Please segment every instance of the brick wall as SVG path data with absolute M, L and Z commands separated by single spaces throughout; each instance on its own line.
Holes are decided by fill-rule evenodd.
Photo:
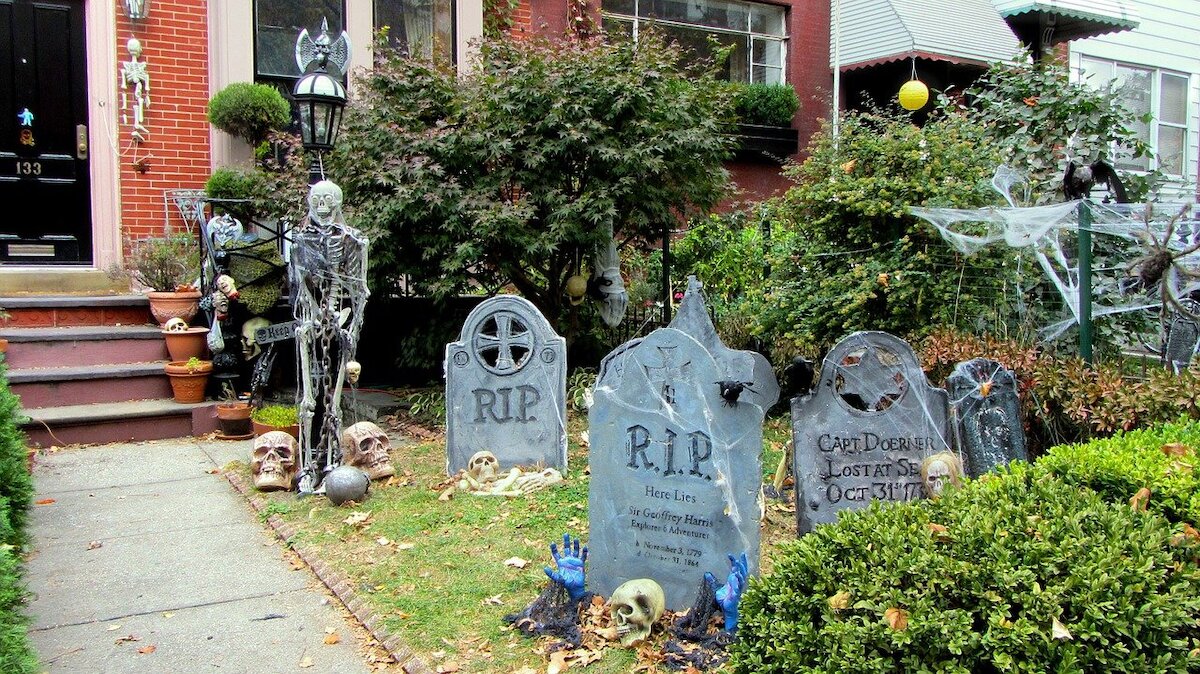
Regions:
M 210 172 L 209 127 L 206 117 L 208 95 L 208 17 L 206 3 L 198 0 L 153 0 L 148 18 L 131 22 L 118 10 L 116 39 L 119 63 L 129 60 L 126 44 L 131 37 L 139 38 L 143 47 L 142 59 L 147 63 L 151 84 L 151 106 L 145 117 L 145 125 L 150 131 L 149 139 L 141 144 L 132 143 L 130 125 L 122 123 L 118 114 L 120 157 L 120 209 L 123 235 L 134 239 L 161 235 L 168 211 L 164 211 L 164 190 L 202 188 Z M 169 222 L 173 229 L 183 228 L 183 222 L 172 205 Z M 135 169 L 135 161 L 144 159 L 145 173 Z

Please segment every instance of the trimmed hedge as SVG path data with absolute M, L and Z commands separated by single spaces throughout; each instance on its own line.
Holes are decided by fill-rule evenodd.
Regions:
M 28 640 L 27 631 L 28 620 L 23 613 L 25 593 L 20 574 L 20 566 L 15 549 L 9 546 L 0 545 L 0 672 L 7 674 L 32 674 L 39 671 L 37 658 Z
M 1200 669 L 1200 659 L 1190 655 L 1200 644 L 1200 573 L 1193 558 L 1200 552 L 1194 539 L 1177 535 L 1177 528 L 1156 511 L 1142 512 L 1055 477 L 1053 470 L 1015 464 L 933 501 L 917 501 L 843 513 L 838 521 L 784 546 L 772 575 L 751 581 L 742 602 L 738 641 L 730 648 L 735 671 L 760 673 L 829 672 L 1186 672 Z
M 27 469 L 26 440 L 17 425 L 19 401 L 9 388 L 6 377 L 7 368 L 0 363 L 0 672 L 7 674 L 31 674 L 38 671 L 38 661 L 28 640 L 26 629 L 28 621 L 23 612 L 26 593 L 21 576 L 19 547 L 27 542 L 26 527 L 34 489 L 32 478 Z

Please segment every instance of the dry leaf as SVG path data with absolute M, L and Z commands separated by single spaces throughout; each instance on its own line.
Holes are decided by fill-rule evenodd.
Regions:
M 519 569 L 523 569 L 528 565 L 528 561 L 523 559 L 519 557 L 514 556 L 504 561 L 503 565 Z
M 294 559 L 289 560 L 291 566 L 293 570 L 301 570 L 307 567 L 303 560 L 296 558 L 292 558 Z
M 937 541 L 943 542 L 949 540 L 951 537 L 946 526 L 934 523 L 929 523 L 927 527 Z
M 567 662 L 568 652 L 561 650 L 551 654 L 550 661 L 545 674 L 558 674 L 566 669 L 570 666 Z
M 311 656 L 304 656 L 300 662 L 298 666 L 301 668 L 310 668 L 314 666 Z
M 1060 640 L 1071 640 L 1074 638 L 1069 631 L 1057 618 L 1052 618 L 1052 638 Z
M 56 503 L 56 499 L 52 498 L 45 498 L 34 501 L 35 505 L 47 505 Z
M 174 613 L 169 611 L 167 612 L 163 612 L 162 615 L 163 617 L 168 619 L 173 617 Z
M 141 648 L 137 649 L 137 653 L 142 654 L 153 654 L 156 650 L 156 645 L 148 645 Z
M 1148 488 L 1144 487 L 1136 492 L 1133 497 L 1130 498 L 1129 503 L 1132 509 L 1137 512 L 1146 512 L 1151 493 L 1151 492 Z
M 216 474 L 220 474 L 221 472 L 219 468 L 214 468 L 207 470 L 206 473 L 214 475 Z
M 843 610 L 849 607 L 850 599 L 850 593 L 843 590 L 828 598 L 828 603 L 831 609 L 838 610 Z
M 380 537 L 376 539 L 376 543 L 382 546 L 387 546 L 391 544 L 391 542 L 388 538 L 384 537 Z
M 438 500 L 443 502 L 448 501 L 454 496 L 455 490 L 455 486 L 450 486 L 440 493 Z
M 355 526 L 363 525 L 369 521 L 371 514 L 369 511 L 365 512 L 361 511 L 352 511 L 349 516 L 344 519 L 343 522 L 348 525 Z
M 331 633 L 324 636 L 323 643 L 326 645 L 334 645 L 340 643 L 341 640 L 339 635 L 336 633 Z
M 89 542 L 86 550 L 92 550 L 97 549 L 102 547 L 103 543 L 97 540 Z
M 458 662 L 451 661 L 438 666 L 436 670 L 437 674 L 451 674 L 460 670 L 460 666 Z
M 1162 445 L 1161 450 L 1167 457 L 1178 457 L 1185 456 L 1190 452 L 1190 448 L 1186 445 L 1182 443 L 1170 443 Z
M 908 625 L 908 615 L 906 611 L 900 608 L 892 607 L 885 610 L 884 615 L 884 619 L 891 629 L 898 631 L 902 631 L 906 629 Z
M 114 643 L 119 644 L 126 642 L 136 642 L 141 640 L 141 638 L 134 634 L 130 634 L 116 639 Z
M 114 631 L 121 628 L 121 624 L 115 624 L 106 628 L 106 631 Z
M 408 550 L 414 548 L 416 544 L 409 542 L 401 542 L 396 545 L 398 550 Z

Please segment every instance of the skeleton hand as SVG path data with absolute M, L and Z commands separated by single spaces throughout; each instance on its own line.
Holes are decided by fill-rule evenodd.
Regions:
M 747 554 L 743 552 L 740 556 L 735 558 L 732 554 L 728 555 L 731 565 L 731 570 L 727 578 L 727 582 L 724 586 L 718 587 L 715 577 L 709 572 L 705 572 L 705 579 L 714 591 L 716 601 L 721 608 L 725 619 L 725 630 L 732 633 L 736 630 L 739 614 L 739 604 L 748 574 Z
M 516 489 L 523 494 L 528 494 L 545 488 L 549 486 L 563 481 L 561 473 L 553 468 L 550 468 L 538 473 L 531 473 L 520 476 L 515 483 Z
M 563 552 L 560 556 L 558 546 L 551 542 L 550 549 L 558 570 L 552 570 L 548 567 L 544 567 L 544 571 L 551 581 L 564 587 L 571 599 L 576 601 L 581 600 L 585 592 L 585 566 L 588 552 L 586 547 L 582 547 L 578 538 L 574 539 L 573 544 L 569 534 L 563 534 Z

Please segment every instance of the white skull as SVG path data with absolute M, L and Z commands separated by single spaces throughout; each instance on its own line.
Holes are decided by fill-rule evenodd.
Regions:
M 957 457 L 949 452 L 940 452 L 926 458 L 922 464 L 922 476 L 927 497 L 933 499 L 939 498 L 948 485 L 961 486 L 961 464 Z
M 344 464 L 354 466 L 366 473 L 370 479 L 375 480 L 392 476 L 396 473 L 390 455 L 390 439 L 376 424 L 369 422 L 358 422 L 345 429 L 342 435 L 342 459 Z
M 249 361 L 259 356 L 261 352 L 261 348 L 256 339 L 256 330 L 267 327 L 270 323 L 267 319 L 260 317 L 255 317 L 247 320 L 243 325 L 241 334 L 242 348 L 245 360 Z
M 187 322 L 181 318 L 175 317 L 168 320 L 164 325 L 164 330 L 168 332 L 186 332 L 189 328 Z
M 331 181 L 322 180 L 311 187 L 308 200 L 310 209 L 309 216 L 313 221 L 322 225 L 328 225 L 340 219 L 343 196 L 341 188 Z
M 654 624 L 663 614 L 665 606 L 665 595 L 660 585 L 652 579 L 634 579 L 623 584 L 614 591 L 610 599 L 610 610 L 623 646 L 630 646 L 635 642 L 648 637 Z
M 272 431 L 255 438 L 251 464 L 254 486 L 261 491 L 280 490 L 290 490 L 294 484 L 298 470 L 297 459 L 297 442 L 291 435 L 282 431 Z
M 351 384 L 356 384 L 360 378 L 362 367 L 358 361 L 348 361 L 345 366 L 346 378 Z
M 493 481 L 498 477 L 500 470 L 499 462 L 496 456 L 490 451 L 484 450 L 475 453 L 468 462 L 467 467 L 467 472 L 470 477 L 479 483 L 489 482 Z
M 230 276 L 226 274 L 221 274 L 215 280 L 215 285 L 218 290 L 232 300 L 237 300 L 241 294 L 237 290 L 235 280 Z

